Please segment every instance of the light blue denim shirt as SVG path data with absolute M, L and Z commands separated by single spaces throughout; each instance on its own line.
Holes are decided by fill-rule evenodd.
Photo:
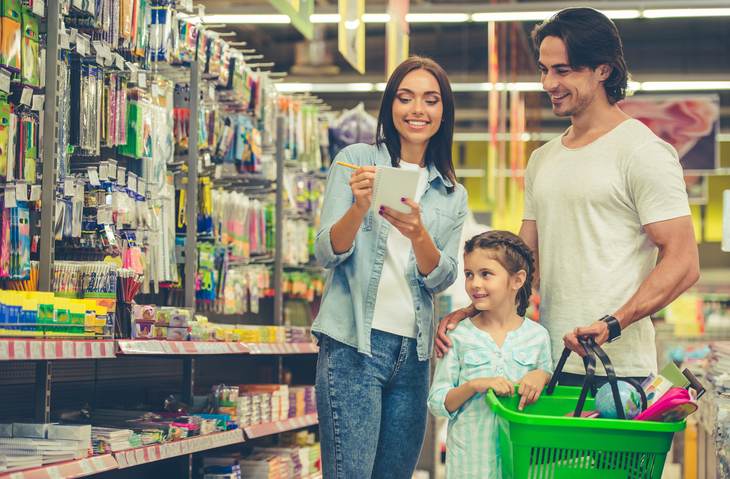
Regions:
M 353 170 L 333 164 L 329 172 L 321 217 L 321 226 L 316 237 L 315 254 L 320 265 L 328 269 L 325 288 L 319 312 L 311 330 L 316 334 L 321 333 L 350 346 L 367 355 L 371 355 L 370 335 L 377 292 L 386 253 L 387 239 L 392 225 L 373 211 L 368 212 L 349 251 L 335 255 L 331 244 L 330 231 L 355 201 L 348 182 Z M 420 360 L 426 360 L 431 356 L 434 337 L 434 306 L 433 295 L 444 290 L 455 281 L 459 262 L 457 257 L 462 228 L 467 208 L 466 190 L 459 184 L 454 185 L 433 166 L 428 166 L 428 184 L 420 202 L 423 222 L 441 254 L 437 267 L 426 276 L 419 274 L 412 250 L 404 273 L 412 294 L 417 327 L 417 352 Z M 357 143 L 344 149 L 337 155 L 336 160 L 360 166 L 391 166 L 391 160 L 387 148 Z M 453 186 L 453 193 L 446 192 Z

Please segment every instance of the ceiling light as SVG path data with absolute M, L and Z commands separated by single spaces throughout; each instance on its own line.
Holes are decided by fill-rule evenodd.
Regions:
M 290 24 L 290 18 L 286 15 L 270 14 L 272 15 L 225 14 L 221 14 L 219 15 L 206 15 L 202 21 L 207 24 L 213 23 L 232 24 Z
M 643 10 L 643 18 L 680 18 L 703 17 L 715 17 L 730 16 L 730 8 L 688 8 L 684 9 L 647 9 Z
M 628 84 L 628 89 L 635 92 L 686 91 L 707 91 L 730 90 L 730 81 L 661 81 L 639 82 L 632 81 Z M 328 93 L 355 92 L 381 92 L 385 90 L 386 83 L 281 83 L 277 85 L 278 90 L 284 92 L 305 92 Z M 544 89 L 540 82 L 513 82 L 507 83 L 501 82 L 494 84 L 487 82 L 455 82 L 451 84 L 452 92 L 463 93 L 490 92 L 493 88 L 499 91 L 540 92 Z
M 507 91 L 533 92 L 538 91 L 543 91 L 543 85 L 539 82 L 516 82 L 514 83 L 507 83 Z
M 365 23 L 386 23 L 390 21 L 390 15 L 386 13 L 365 13 L 362 18 Z
M 409 23 L 456 23 L 469 21 L 471 15 L 464 13 L 410 13 L 406 15 L 406 21 Z
M 471 15 L 471 20 L 475 22 L 484 22 L 537 21 L 543 21 L 553 16 L 558 10 L 544 10 L 542 11 L 501 11 L 477 13 Z M 629 19 L 640 18 L 641 12 L 637 9 L 632 9 L 628 10 L 601 10 L 601 12 L 611 19 Z
M 471 15 L 471 20 L 475 22 L 490 22 L 527 21 L 541 21 L 551 17 L 554 14 L 558 11 L 516 11 L 506 12 L 494 12 L 476 13 Z
M 633 19 L 640 18 L 642 14 L 641 10 L 633 9 L 629 9 L 627 10 L 598 10 L 606 15 L 609 19 Z
M 703 91 L 726 90 L 730 90 L 730 81 L 651 81 L 649 82 L 641 82 L 641 91 Z
M 328 23 L 338 23 L 340 20 L 340 14 L 310 14 L 310 20 L 313 24 Z
M 483 82 L 479 83 L 451 83 L 451 87 L 453 92 L 470 92 L 491 91 L 492 87 L 492 83 Z

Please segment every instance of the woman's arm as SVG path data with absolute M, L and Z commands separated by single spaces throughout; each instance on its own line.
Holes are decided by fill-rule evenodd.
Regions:
M 349 258 L 353 251 L 354 240 L 364 215 L 358 219 L 358 215 L 352 210 L 357 206 L 356 210 L 367 211 L 362 204 L 358 205 L 355 201 L 351 185 L 354 175 L 351 169 L 337 164 L 336 160 L 352 164 L 355 160 L 349 156 L 353 147 L 348 147 L 338 154 L 331 166 L 328 175 L 320 218 L 320 228 L 317 233 L 315 244 L 315 256 L 319 264 L 325 268 L 333 268 Z
M 351 177 L 349 181 L 349 186 L 352 192 L 354 198 L 354 202 L 340 220 L 332 226 L 330 233 L 330 239 L 333 251 L 337 254 L 342 254 L 348 251 L 352 246 L 363 220 L 369 209 L 372 195 L 372 188 L 375 176 L 375 167 L 371 166 L 366 166 L 358 169 Z

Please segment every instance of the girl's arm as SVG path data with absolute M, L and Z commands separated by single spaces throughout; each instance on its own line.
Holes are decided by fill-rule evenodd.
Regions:
M 491 389 L 499 396 L 511 396 L 514 391 L 514 385 L 504 377 L 485 377 L 483 378 L 475 378 L 449 391 L 445 399 L 445 406 L 447 410 L 452 411 L 459 409 L 467 401 L 477 393 L 484 393 Z
M 476 390 L 470 381 L 459 386 L 449 390 L 445 398 L 444 405 L 447 411 L 452 412 L 456 411 L 461 408 L 463 404 L 464 404 L 476 394 Z
M 440 416 L 452 419 L 457 415 L 458 409 L 450 408 L 446 407 L 446 402 L 447 396 L 458 384 L 460 366 L 458 346 L 458 342 L 454 340 L 454 347 L 441 359 L 437 363 L 428 398 L 428 405 L 429 409 L 434 416 Z

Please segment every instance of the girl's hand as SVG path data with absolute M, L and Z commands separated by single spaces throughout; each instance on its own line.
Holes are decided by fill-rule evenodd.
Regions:
M 524 406 L 535 403 L 539 398 L 545 386 L 550 379 L 550 375 L 544 371 L 540 370 L 534 370 L 527 373 L 519 382 L 518 394 L 522 397 L 517 410 L 523 410 Z
M 412 200 L 407 198 L 403 198 L 400 200 L 412 210 L 408 213 L 403 213 L 384 206 L 380 208 L 379 213 L 397 229 L 402 234 L 412 242 L 414 242 L 428 234 L 421 220 L 421 215 L 420 206 Z
M 370 207 L 372 199 L 372 192 L 376 171 L 376 166 L 362 166 L 355 171 L 352 175 L 349 182 L 355 201 L 354 205 L 361 214 L 364 215 Z
M 468 381 L 471 387 L 476 393 L 484 393 L 491 389 L 494 391 L 497 396 L 502 396 L 506 397 L 512 395 L 514 391 L 514 385 L 509 381 L 503 377 L 490 377 L 486 378 L 479 378 Z

